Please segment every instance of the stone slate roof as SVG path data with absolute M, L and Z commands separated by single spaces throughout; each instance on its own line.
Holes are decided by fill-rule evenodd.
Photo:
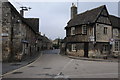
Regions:
M 46 36 L 39 35 L 38 37 L 38 41 L 39 40 L 46 43 L 51 43 L 53 42 L 46 37 Z
M 25 18 L 26 22 L 30 24 L 32 28 L 33 29 L 37 32 L 39 32 L 39 18 Z
M 95 22 L 97 19 L 99 15 L 103 9 L 103 8 L 107 8 L 106 7 L 104 4 L 103 6 L 101 6 L 97 8 L 95 8 L 91 10 L 89 10 L 83 13 L 77 15 L 72 19 L 69 21 L 67 27 L 75 26 L 78 25 L 91 23 L 95 23 Z
M 20 14 L 13 5 L 9 2 L 4 2 L 4 4 L 8 4 L 12 10 L 12 12 L 13 10 L 16 14 L 22 21 L 24 23 L 32 29 L 34 33 L 38 32 L 33 28 L 34 26 L 30 23 L 32 22 L 28 22 L 27 19 L 26 19 L 22 16 Z
M 112 15 L 109 15 L 109 18 L 112 24 L 113 28 L 119 28 L 120 30 L 120 18 Z

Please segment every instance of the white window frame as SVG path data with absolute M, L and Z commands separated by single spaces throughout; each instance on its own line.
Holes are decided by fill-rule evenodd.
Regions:
M 72 51 L 76 51 L 76 44 L 72 44 L 72 45 L 71 48 L 72 46 Z
M 119 37 L 119 33 L 118 29 L 113 29 L 113 35 L 117 37 L 118 35 Z
M 120 51 L 120 41 L 115 41 L 114 46 L 114 51 Z M 116 46 L 116 44 L 117 44 L 117 45 Z
M 87 34 L 87 26 L 86 25 L 82 25 L 82 34 Z
M 75 27 L 71 27 L 71 35 L 75 35 Z

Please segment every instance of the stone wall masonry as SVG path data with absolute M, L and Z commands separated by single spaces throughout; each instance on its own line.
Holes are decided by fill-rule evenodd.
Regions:
M 0 63 L 2 60 L 2 2 L 0 0 Z

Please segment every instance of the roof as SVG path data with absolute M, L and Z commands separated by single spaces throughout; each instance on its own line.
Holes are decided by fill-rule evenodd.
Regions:
M 120 28 L 120 18 L 112 15 L 109 15 L 109 18 L 112 24 L 113 28 Z
M 91 10 L 89 10 L 83 13 L 77 15 L 72 19 L 69 21 L 67 27 L 69 27 L 83 24 L 94 23 L 97 19 L 99 15 L 103 9 L 103 8 L 107 8 L 106 7 L 104 4 L 103 6 L 101 6 L 97 8 L 95 8 Z
M 24 23 L 32 29 L 32 31 L 36 33 L 35 29 L 33 27 L 30 22 L 29 22 L 22 16 L 20 14 L 10 2 L 4 2 L 4 4 L 8 4 L 13 11 L 15 12 L 18 17 L 19 15 L 19 17 L 22 21 Z
M 39 32 L 39 18 L 25 18 L 28 24 L 29 22 L 31 26 L 34 31 Z
M 38 38 L 40 40 L 43 42 L 47 43 L 51 43 L 53 42 L 46 37 L 46 36 L 39 35 Z

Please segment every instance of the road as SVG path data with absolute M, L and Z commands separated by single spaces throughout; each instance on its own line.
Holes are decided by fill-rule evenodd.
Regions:
M 79 60 L 68 58 L 67 56 L 63 56 L 59 55 L 57 51 L 44 51 L 42 56 L 41 56 L 34 62 L 33 63 L 19 69 L 7 74 L 2 77 L 5 78 L 118 78 L 118 63 L 116 62 L 107 62 L 93 61 Z

